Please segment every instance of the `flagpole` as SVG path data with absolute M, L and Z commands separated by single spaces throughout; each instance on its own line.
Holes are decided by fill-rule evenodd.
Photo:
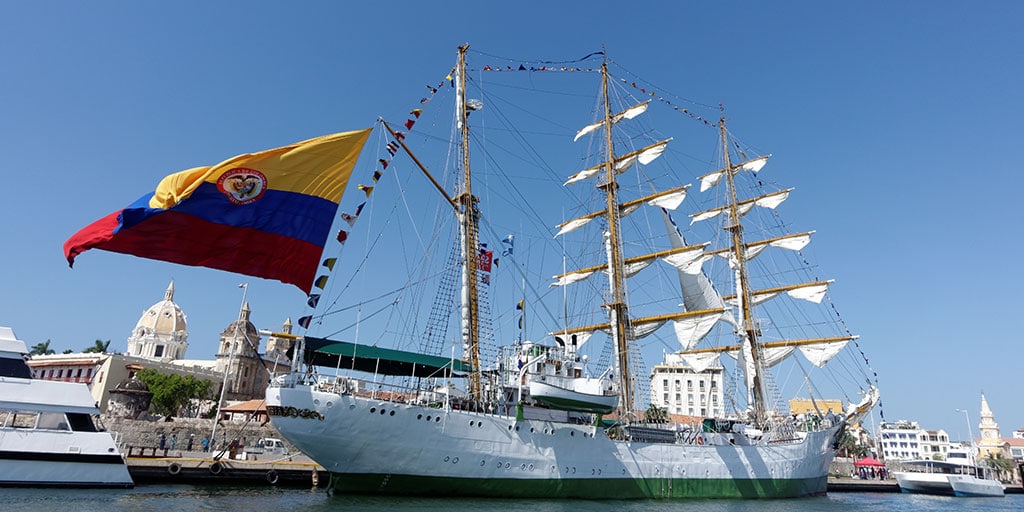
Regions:
M 239 328 L 243 318 L 243 312 L 245 305 L 247 290 L 247 283 L 243 283 L 238 286 L 243 289 L 242 298 L 237 319 L 235 323 L 235 328 L 233 338 L 233 343 L 228 346 L 228 360 L 225 366 L 220 395 L 217 405 L 217 411 L 214 419 L 210 442 L 210 446 L 214 446 L 216 441 L 215 435 L 217 430 L 217 426 L 220 419 L 221 408 L 224 401 L 227 386 L 228 375 L 233 357 L 234 351 L 234 345 L 238 342 Z

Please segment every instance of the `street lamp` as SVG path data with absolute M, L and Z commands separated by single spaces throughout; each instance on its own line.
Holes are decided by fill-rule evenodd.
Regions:
M 963 412 L 965 416 L 965 420 L 968 428 L 968 433 L 969 439 L 973 449 L 974 443 L 973 436 L 971 428 L 971 424 L 969 418 L 969 414 L 967 410 L 963 409 L 954 409 L 958 412 Z

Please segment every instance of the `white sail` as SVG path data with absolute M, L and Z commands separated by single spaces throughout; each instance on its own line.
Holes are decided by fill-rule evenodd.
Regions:
M 805 300 L 815 303 L 820 303 L 822 300 L 827 290 L 829 285 L 832 281 L 821 282 L 823 283 L 798 288 L 787 291 L 788 295 L 794 298 Z
M 822 367 L 833 357 L 837 354 L 848 344 L 849 340 L 825 342 L 824 343 L 803 345 L 799 347 L 805 358 L 817 367 Z
M 578 218 L 570 221 L 563 224 L 561 228 L 553 237 L 556 238 L 561 235 L 574 231 L 584 226 L 590 222 L 595 217 L 586 217 L 582 218 Z
M 674 320 L 673 325 L 677 339 L 684 350 L 692 349 L 697 343 L 707 335 L 714 326 L 722 317 L 724 313 L 709 313 L 709 314 Z
M 787 358 L 792 355 L 796 348 L 795 346 L 780 346 L 776 347 L 761 347 L 761 354 L 762 355 L 761 362 L 765 368 L 769 368 L 774 367 Z M 733 350 L 725 352 L 731 357 L 735 359 L 739 357 L 738 350 Z
M 624 119 L 631 119 L 645 112 L 651 100 L 648 100 L 629 108 L 624 111 L 617 114 L 613 115 L 611 120 L 613 125 Z M 604 121 L 600 121 L 600 122 L 589 125 L 578 131 L 573 140 L 575 143 L 583 136 L 594 132 L 604 125 Z
M 557 280 L 549 286 L 551 287 L 558 286 L 564 286 L 584 280 L 590 277 L 595 271 L 585 271 L 581 272 L 577 272 L 566 274 L 560 277 L 556 276 L 552 277 Z
M 697 373 L 701 373 L 718 362 L 720 354 L 716 352 L 703 352 L 705 353 L 682 354 L 679 356 Z

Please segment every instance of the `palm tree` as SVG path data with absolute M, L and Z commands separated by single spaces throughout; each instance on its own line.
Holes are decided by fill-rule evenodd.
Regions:
M 96 339 L 93 346 L 87 348 L 82 352 L 87 353 L 99 353 L 103 354 L 107 353 L 111 341 L 109 340 L 104 341 Z
M 30 355 L 44 355 L 55 354 L 54 350 L 50 348 L 51 340 L 48 339 L 47 341 L 34 345 L 30 351 Z
M 644 417 L 647 422 L 652 423 L 668 423 L 668 414 L 667 409 L 652 405 L 645 413 Z

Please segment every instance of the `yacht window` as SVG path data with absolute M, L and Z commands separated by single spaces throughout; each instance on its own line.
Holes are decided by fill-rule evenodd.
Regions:
M 31 429 L 35 428 L 38 416 L 38 413 L 26 411 L 16 411 L 12 413 L 12 417 L 9 421 L 8 426 L 15 428 Z
M 67 413 L 67 418 L 71 428 L 71 430 L 78 432 L 96 432 L 98 431 L 92 418 L 90 415 L 82 413 Z
M 63 413 L 44 412 L 39 414 L 39 420 L 36 428 L 50 430 L 62 430 L 69 431 L 70 429 L 67 419 Z

